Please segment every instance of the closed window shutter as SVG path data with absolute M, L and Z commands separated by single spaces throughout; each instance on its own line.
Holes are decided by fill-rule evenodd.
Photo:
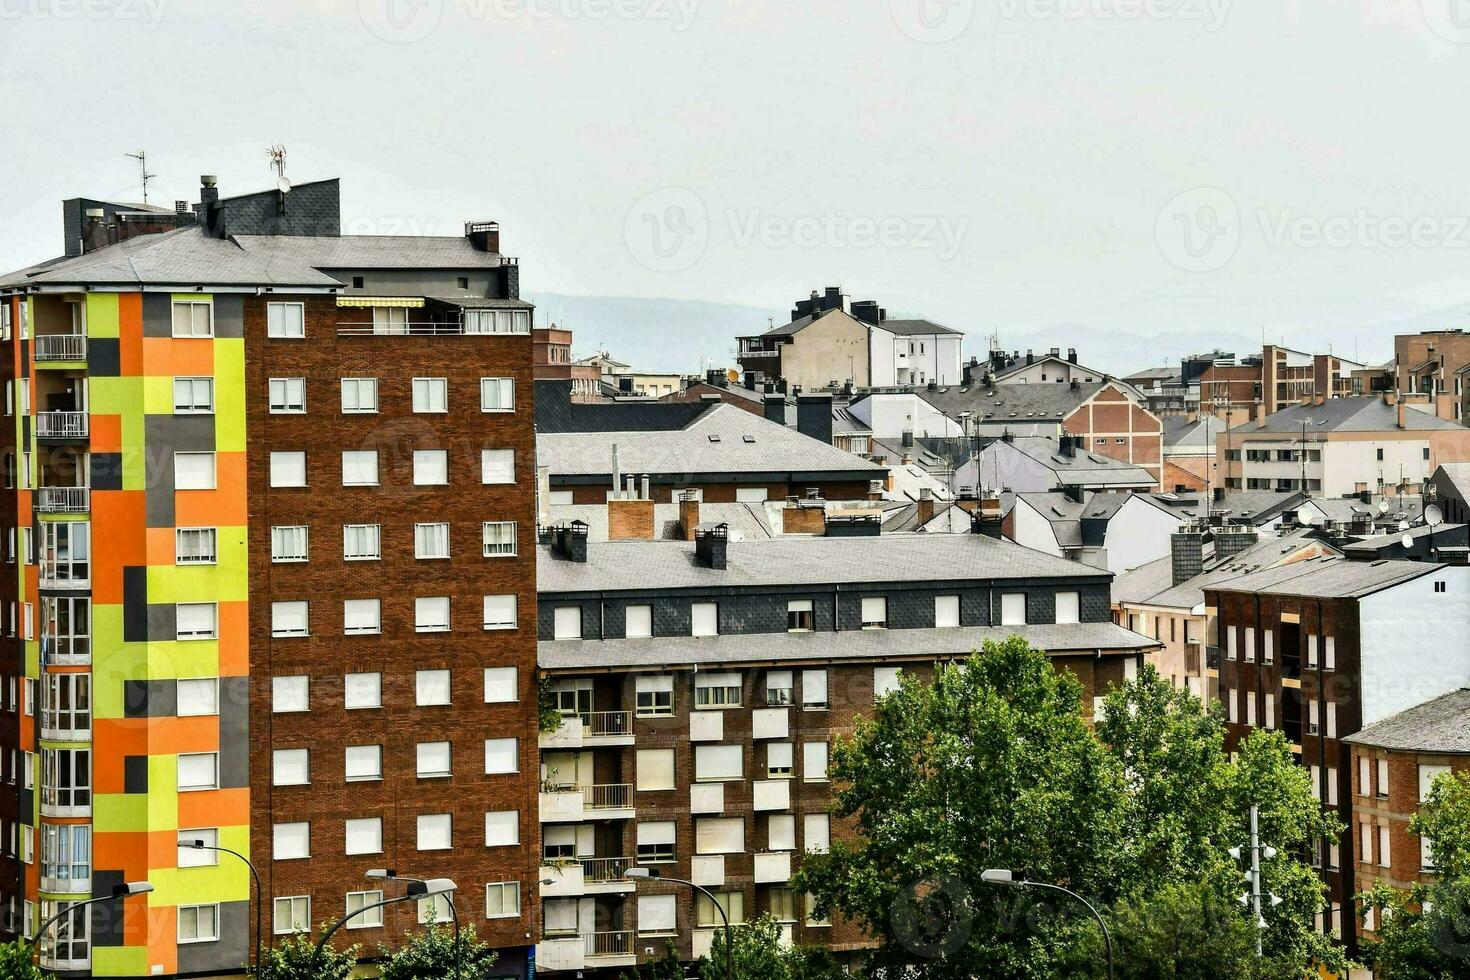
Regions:
M 382 818 L 363 818 L 346 820 L 346 853 L 350 855 L 359 854 L 374 854 L 382 852 Z
M 737 780 L 743 777 L 743 749 L 737 745 L 698 745 L 696 749 L 696 781 L 709 781 Z
M 696 847 L 697 854 L 724 854 L 741 853 L 745 850 L 744 839 L 744 823 L 742 818 L 705 817 L 696 819 L 695 825 Z
M 663 790 L 672 789 L 674 785 L 674 753 L 672 749 L 655 749 L 651 750 L 639 749 L 637 753 L 636 762 L 637 768 L 636 772 L 637 788 L 641 790 Z

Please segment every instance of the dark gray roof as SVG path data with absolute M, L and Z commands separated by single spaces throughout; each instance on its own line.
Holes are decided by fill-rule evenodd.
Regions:
M 1069 383 L 999 384 L 988 390 L 983 385 L 943 387 L 932 391 L 925 388 L 916 388 L 915 393 L 945 415 L 957 419 L 961 412 L 970 412 L 975 419 L 991 423 L 1014 422 L 1018 424 L 1040 420 L 1059 421 L 1107 386 L 1107 382 L 1079 383 L 1075 389 Z
M 1155 484 L 1156 480 L 1148 471 L 1136 465 L 1081 449 L 1069 457 L 1061 453 L 1058 440 L 1044 437 L 1031 436 L 993 443 L 986 451 L 1002 451 L 1008 446 L 1060 475 L 1082 479 L 1089 484 L 1104 484 L 1118 486 L 1146 486 Z
M 1406 534 L 1415 541 L 1434 536 L 1437 545 L 1448 547 L 1460 545 L 1465 539 L 1464 524 L 1441 524 L 1434 527 L 1419 525 L 1405 531 L 1396 530 L 1362 539 L 1343 546 L 1343 552 L 1356 556 L 1379 553 L 1386 550 L 1391 550 L 1400 545 Z
M 876 326 L 893 334 L 901 336 L 944 335 L 962 335 L 961 331 L 937 324 L 925 319 L 887 319 L 879 322 Z
M 1172 449 L 1198 448 L 1203 452 L 1214 453 L 1216 449 L 1216 437 L 1225 432 L 1227 427 L 1223 421 L 1213 416 L 1205 415 L 1192 421 L 1186 416 L 1166 416 L 1161 419 L 1164 447 L 1166 452 Z
M 1347 737 L 1343 741 L 1392 751 L 1428 754 L 1470 754 L 1470 689 L 1462 688 L 1412 707 L 1374 723 Z
M 1258 432 L 1294 434 L 1300 436 L 1304 419 L 1308 422 L 1307 433 L 1340 432 L 1371 432 L 1396 430 L 1398 426 L 1398 407 L 1386 404 L 1380 397 L 1330 398 L 1321 405 L 1294 405 L 1270 415 L 1262 423 L 1250 422 L 1231 429 L 1230 433 L 1247 435 Z M 1405 413 L 1406 430 L 1419 431 L 1462 428 L 1457 424 L 1409 407 Z
M 499 298 L 492 298 L 467 294 L 431 296 L 427 298 L 435 301 L 460 308 L 475 309 L 534 309 L 534 304 L 521 299 Z
M 806 316 L 790 322 L 784 325 L 770 329 L 761 334 L 762 337 L 777 337 L 794 335 L 804 329 L 822 316 L 835 311 L 829 310 L 813 316 Z
M 1050 522 L 1059 547 L 1102 546 L 1101 535 L 1088 533 L 1084 528 L 1084 520 L 1107 522 L 1128 499 L 1130 494 L 1106 492 L 1093 492 L 1086 494 L 1082 502 L 1075 501 L 1062 492 L 1041 492 L 1017 493 L 1016 498 L 1025 502 L 1039 515 Z
M 1285 566 L 1264 570 L 1207 587 L 1224 591 L 1323 598 L 1360 598 L 1407 581 L 1440 571 L 1439 565 L 1413 561 L 1386 561 L 1363 562 L 1334 557 L 1308 560 Z
M 1423 509 L 1423 498 L 1416 495 L 1400 495 L 1392 497 L 1375 497 L 1373 503 L 1366 503 L 1357 497 L 1335 498 L 1311 498 L 1310 504 L 1325 514 L 1328 520 L 1340 523 L 1348 523 L 1357 518 L 1370 516 L 1379 524 L 1396 524 L 1406 521 L 1411 523 L 1420 519 Z M 1389 505 L 1385 510 L 1382 506 L 1383 502 Z
M 677 669 L 693 665 L 757 663 L 878 661 L 883 663 L 922 662 L 965 656 L 989 641 L 999 642 L 1018 634 L 1034 647 L 1055 654 L 1110 652 L 1137 652 L 1159 648 L 1158 642 L 1114 624 L 1105 622 L 1060 625 L 825 632 L 638 639 L 539 641 L 537 665 L 546 670 L 642 668 Z
M 1443 472 L 1444 477 L 1458 492 L 1463 500 L 1470 501 L 1470 462 L 1442 463 L 1438 470 Z
M 535 410 L 536 426 L 539 438 L 554 433 L 585 433 L 631 431 L 676 431 L 684 428 L 711 408 L 713 404 L 704 402 L 674 402 L 649 399 L 589 404 L 571 402 L 571 382 L 567 380 L 537 380 L 535 384 L 536 399 Z
M 1337 549 L 1312 537 L 1308 530 L 1298 530 L 1278 538 L 1267 538 L 1228 559 L 1220 560 L 1207 550 L 1203 574 L 1174 586 L 1172 575 L 1172 558 L 1167 556 L 1122 574 L 1113 581 L 1112 601 L 1190 610 L 1204 603 L 1204 589 L 1290 561 L 1308 548 L 1315 548 L 1326 554 L 1338 555 Z
M 785 538 L 729 544 L 727 569 L 713 570 L 698 563 L 693 543 L 622 541 L 590 546 L 586 564 L 563 560 L 543 546 L 538 559 L 538 590 L 543 593 L 579 593 L 608 591 L 836 584 L 863 584 L 968 580 L 982 581 L 1051 578 L 1106 580 L 1110 573 L 982 535 L 965 535 Z
M 729 503 L 703 503 L 701 507 L 701 523 L 723 523 L 729 527 L 732 541 L 741 538 L 755 540 L 772 538 L 776 534 L 768 521 L 765 504 Z M 605 544 L 608 540 L 608 508 L 606 504 L 568 504 L 549 507 L 550 523 L 554 525 L 580 521 L 588 526 L 588 542 Z M 656 503 L 654 507 L 654 531 L 659 540 L 672 541 L 682 540 L 678 503 Z
M 1181 376 L 1179 368 L 1163 367 L 1142 370 L 1126 376 L 1123 380 L 1131 383 L 1145 381 L 1163 381 L 1178 380 Z

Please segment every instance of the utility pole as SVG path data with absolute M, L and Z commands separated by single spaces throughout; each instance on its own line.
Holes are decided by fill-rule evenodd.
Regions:
M 136 153 L 130 153 L 125 155 L 138 161 L 140 166 L 142 187 L 142 203 L 146 205 L 148 202 L 148 187 L 150 180 L 158 175 L 148 172 L 146 161 L 146 150 L 141 150 Z
M 1259 814 L 1257 806 L 1252 805 L 1250 811 L 1249 869 L 1245 873 L 1251 889 L 1239 899 L 1241 903 L 1251 909 L 1256 927 L 1256 950 L 1258 958 L 1263 955 L 1263 934 L 1268 926 L 1263 914 L 1263 906 L 1268 899 L 1273 907 L 1281 903 L 1281 898 L 1264 892 L 1261 868 L 1261 860 L 1274 858 L 1278 852 L 1274 847 L 1262 846 L 1259 834 Z M 1236 847 L 1229 850 L 1230 856 L 1238 861 L 1242 859 L 1242 848 Z

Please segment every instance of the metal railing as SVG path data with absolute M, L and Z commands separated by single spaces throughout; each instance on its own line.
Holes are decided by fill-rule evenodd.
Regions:
M 591 883 L 605 883 L 620 880 L 625 872 L 633 863 L 633 859 L 625 857 L 583 858 L 578 859 L 583 871 L 584 882 Z
M 459 321 L 409 321 L 405 323 L 381 324 L 368 321 L 338 321 L 336 333 L 340 336 L 529 336 L 531 329 L 503 331 L 495 330 L 483 330 Z
M 79 334 L 59 334 L 36 336 L 34 359 L 38 361 L 81 361 L 86 359 L 87 349 L 87 337 Z
M 580 787 L 584 795 L 584 805 L 589 809 L 607 809 L 628 808 L 632 807 L 632 784 L 605 784 Z
M 626 736 L 632 734 L 632 713 L 628 711 L 600 711 L 585 713 L 579 716 L 582 723 L 584 737 L 603 737 Z
M 1205 660 L 1206 668 L 1213 670 L 1219 670 L 1221 665 L 1222 655 L 1221 648 L 1214 646 L 1206 646 Z
M 36 510 L 41 513 L 86 513 L 89 509 L 89 487 L 42 487 L 37 490 L 36 501 Z
M 620 957 L 633 955 L 633 941 L 634 933 L 630 931 L 584 933 L 585 950 L 586 957 Z
M 88 418 L 86 412 L 70 411 L 44 411 L 36 415 L 36 433 L 39 438 L 85 438 L 88 434 Z

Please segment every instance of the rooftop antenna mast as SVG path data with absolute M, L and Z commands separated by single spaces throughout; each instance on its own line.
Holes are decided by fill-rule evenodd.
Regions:
M 146 161 L 146 150 L 141 150 L 136 153 L 129 153 L 124 155 L 139 162 L 141 175 L 142 189 L 142 202 L 146 205 L 148 201 L 148 190 L 149 182 L 158 175 L 148 171 Z
M 276 172 L 278 180 L 285 181 L 286 157 L 286 150 L 283 145 L 277 144 L 267 148 L 271 168 Z

